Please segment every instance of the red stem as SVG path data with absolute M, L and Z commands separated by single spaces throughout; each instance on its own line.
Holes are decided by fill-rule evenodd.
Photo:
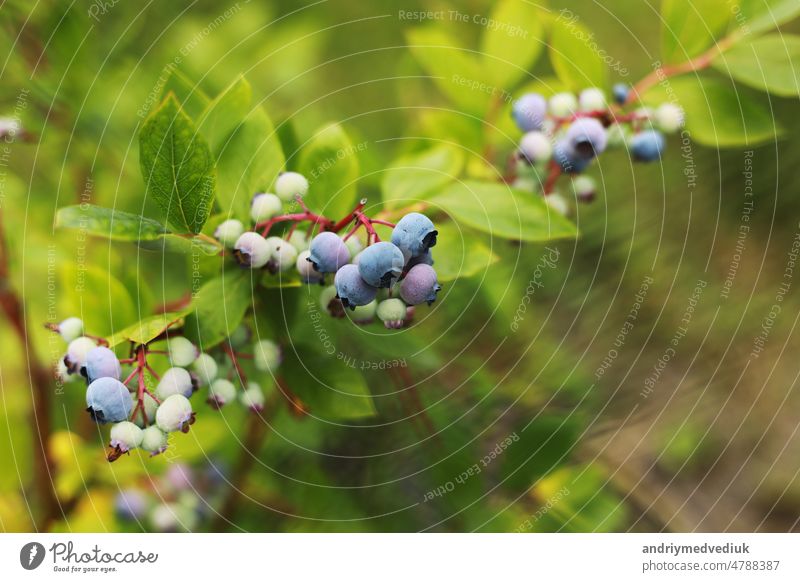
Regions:
M 230 345 L 226 345 L 222 348 L 231 361 L 232 365 L 233 365 L 240 382 L 243 388 L 247 389 L 247 379 L 244 373 L 238 360 L 237 354 L 233 350 Z
M 562 173 L 561 166 L 557 163 L 551 161 L 550 166 L 550 171 L 547 178 L 543 188 L 543 195 L 546 196 L 552 193 L 558 180 Z

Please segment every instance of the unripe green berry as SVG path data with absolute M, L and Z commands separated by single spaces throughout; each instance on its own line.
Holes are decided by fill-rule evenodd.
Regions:
M 142 449 L 148 452 L 153 456 L 161 453 L 165 451 L 168 445 L 167 434 L 162 431 L 161 429 L 154 425 L 144 429 L 142 432 L 142 440 L 140 446 Z
M 239 397 L 240 403 L 244 406 L 254 411 L 263 411 L 265 400 L 264 394 L 260 386 L 254 382 L 249 382 L 247 389 L 242 392 Z
M 167 344 L 170 360 L 173 366 L 186 367 L 193 363 L 197 358 L 200 352 L 192 342 L 186 338 L 181 336 L 177 336 L 168 340 Z
M 192 410 L 191 404 L 187 398 L 180 394 L 173 394 L 161 403 L 156 412 L 156 425 L 163 431 L 168 433 L 178 431 L 188 432 L 189 427 L 194 421 L 194 414 Z
M 254 196 L 251 202 L 251 208 L 250 212 L 251 220 L 255 223 L 260 223 L 281 214 L 282 203 L 280 198 L 274 194 L 268 193 L 261 193 Z
M 254 353 L 253 362 L 256 368 L 261 371 L 274 371 L 280 365 L 282 358 L 281 348 L 273 341 L 265 339 L 255 343 L 253 350 Z
M 241 221 L 234 219 L 230 219 L 224 221 L 218 225 L 214 232 L 214 237 L 226 248 L 232 248 L 238 239 L 244 232 L 244 226 Z
M 401 299 L 391 298 L 378 303 L 376 312 L 379 319 L 384 322 L 385 327 L 392 329 L 397 329 L 403 327 L 407 313 L 407 306 Z
M 208 403 L 216 408 L 220 408 L 236 398 L 236 388 L 233 383 L 223 378 L 219 378 L 212 382 L 209 388 L 209 392 Z
M 278 177 L 275 184 L 275 191 L 278 197 L 285 201 L 291 201 L 298 197 L 303 197 L 308 193 L 309 184 L 307 180 L 303 175 L 296 172 L 283 172 Z
M 198 386 L 207 386 L 215 379 L 218 373 L 218 366 L 213 357 L 206 353 L 201 353 L 191 366 L 192 372 L 196 379 Z
M 143 430 L 130 421 L 123 421 L 112 426 L 110 433 L 110 445 L 122 452 L 126 452 L 140 446 L 143 439 Z

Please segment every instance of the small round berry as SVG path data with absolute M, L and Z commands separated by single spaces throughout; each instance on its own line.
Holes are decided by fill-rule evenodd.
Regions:
M 99 346 L 94 348 L 87 353 L 85 364 L 81 370 L 81 372 L 90 382 L 102 377 L 110 377 L 118 380 L 121 379 L 121 365 L 113 351 L 103 346 Z
M 81 319 L 77 317 L 70 317 L 59 323 L 56 329 L 64 341 L 68 343 L 80 337 L 83 333 L 83 323 Z
M 401 251 L 404 262 L 423 253 L 427 250 L 436 245 L 438 233 L 432 221 L 423 214 L 412 212 L 402 217 L 393 230 L 391 239 L 393 244 Z M 364 254 L 375 251 L 369 251 L 380 244 L 385 246 L 381 248 L 388 249 L 381 252 L 389 252 L 388 247 L 385 247 L 386 243 L 378 243 L 364 250 L 359 261 L 360 266 Z
M 542 132 L 535 131 L 524 134 L 519 145 L 519 151 L 521 159 L 530 164 L 543 163 L 549 161 L 552 155 L 552 145 L 549 137 Z
M 167 434 L 158 427 L 154 425 L 146 428 L 143 431 L 142 441 L 140 447 L 145 451 L 149 452 L 153 456 L 157 455 L 164 452 L 168 445 L 168 441 Z
M 652 162 L 658 160 L 661 156 L 665 147 L 665 140 L 663 134 L 654 130 L 647 130 L 633 136 L 630 140 L 629 144 L 632 155 L 636 161 L 647 162 Z
M 144 422 L 141 413 L 137 413 L 133 421 L 136 425 L 143 429 L 147 426 L 155 422 L 155 416 L 158 404 L 154 398 L 149 394 L 145 393 L 143 397 L 144 412 L 147 418 L 147 423 Z M 131 393 L 132 405 L 132 409 L 135 409 L 138 402 L 138 397 L 136 393 Z
M 92 419 L 99 423 L 120 422 L 128 418 L 132 410 L 132 402 L 128 388 L 118 380 L 106 377 L 97 379 L 89 384 L 86 394 L 87 409 Z
M 288 270 L 295 265 L 298 254 L 297 250 L 287 241 L 279 237 L 268 237 L 267 242 L 271 248 L 271 255 L 267 265 L 268 270 L 272 273 L 283 272 Z
M 176 463 L 171 465 L 164 476 L 167 483 L 173 491 L 184 491 L 192 488 L 193 473 L 191 467 L 190 467 L 184 463 Z
M 560 194 L 554 191 L 543 198 L 547 206 L 559 214 L 566 216 L 569 214 L 569 205 L 566 199 Z
M 270 258 L 271 252 L 271 247 L 262 236 L 257 233 L 249 231 L 242 234 L 237 240 L 234 246 L 234 256 L 240 265 L 254 269 L 260 268 L 267 264 Z
M 607 138 L 606 131 L 602 124 L 597 120 L 592 118 L 580 118 L 571 124 L 566 133 L 566 138 L 574 151 L 581 157 L 588 159 L 600 154 L 604 151 L 607 145 Z
M 574 114 L 578 107 L 578 102 L 574 95 L 570 93 L 559 93 L 552 96 L 549 101 L 548 105 L 549 113 L 555 117 L 562 118 L 568 117 Z
M 555 144 L 553 154 L 553 160 L 558 163 L 564 173 L 571 174 L 576 174 L 584 171 L 589 164 L 591 160 L 578 155 L 574 150 L 571 145 L 565 138 Z
M 409 260 L 407 266 L 409 269 L 414 266 L 420 264 L 425 264 L 433 267 L 434 261 L 430 248 L 422 254 Z
M 373 300 L 365 305 L 357 306 L 348 314 L 350 320 L 359 325 L 366 325 L 372 323 L 375 318 L 377 307 L 377 301 Z
M 147 508 L 147 500 L 144 494 L 136 489 L 126 489 L 121 491 L 116 495 L 114 505 L 115 514 L 122 520 L 133 521 L 138 521 L 143 517 Z
M 673 134 L 683 127 L 684 123 L 684 114 L 683 109 L 678 106 L 671 103 L 664 103 L 656 109 L 654 116 L 656 124 L 661 131 L 668 134 Z
M 257 370 L 268 372 L 276 370 L 282 360 L 282 352 L 280 346 L 271 340 L 265 339 L 255 343 L 253 349 L 253 362 Z
M 156 424 L 158 428 L 167 433 L 177 431 L 188 432 L 190 426 L 194 421 L 194 416 L 190 402 L 186 397 L 180 394 L 173 394 L 161 402 L 156 412 Z
M 327 312 L 330 316 L 338 319 L 345 317 L 346 311 L 341 301 L 337 296 L 337 291 L 335 286 L 328 286 L 323 289 L 320 295 L 320 307 Z
M 186 367 L 193 363 L 196 360 L 200 353 L 197 347 L 191 341 L 186 338 L 181 336 L 177 336 L 169 339 L 167 343 L 167 348 L 170 360 L 173 366 Z
M 303 197 L 308 193 L 309 184 L 307 180 L 303 175 L 296 172 L 283 172 L 278 177 L 275 184 L 275 191 L 278 197 L 285 201 L 291 201 L 298 197 Z
M 619 123 L 615 123 L 608 128 L 606 133 L 607 137 L 607 148 L 618 148 L 626 144 L 628 137 L 626 127 Z
M 263 410 L 265 402 L 264 394 L 259 384 L 249 381 L 247 389 L 242 392 L 239 396 L 240 403 L 244 406 L 256 412 L 259 412 Z
M 259 223 L 270 219 L 280 214 L 282 206 L 281 199 L 274 194 L 268 193 L 259 193 L 254 196 L 251 202 L 250 216 L 253 223 Z
M 218 373 L 218 365 L 211 355 L 202 352 L 191 366 L 192 374 L 196 378 L 198 386 L 207 386 L 215 379 Z
M 324 275 L 316 271 L 311 263 L 308 259 L 310 256 L 310 251 L 304 250 L 298 254 L 295 265 L 302 281 L 309 284 L 324 282 Z
M 630 88 L 628 84 L 622 83 L 618 83 L 613 86 L 612 90 L 615 102 L 620 105 L 624 105 L 627 101 L 630 94 Z
M 214 232 L 214 237 L 226 248 L 232 248 L 244 231 L 244 226 L 241 221 L 234 219 L 230 219 L 224 221 L 218 225 Z
M 78 373 L 84 367 L 88 353 L 96 347 L 95 341 L 87 337 L 78 337 L 70 342 L 67 348 L 67 353 L 63 360 L 70 374 Z
M 430 305 L 436 300 L 437 293 L 442 289 L 437 280 L 437 275 L 433 267 L 423 264 L 415 266 L 409 270 L 400 285 L 400 296 L 407 305 L 416 305 L 426 302 Z
M 121 452 L 127 452 L 140 446 L 143 438 L 143 430 L 130 421 L 123 421 L 112 426 L 110 433 L 110 446 L 117 449 Z
M 290 235 L 288 241 L 290 243 L 300 252 L 304 251 L 309 249 L 310 245 L 310 240 L 307 236 L 306 233 L 299 230 L 294 230 Z
M 308 260 L 313 266 L 314 269 L 321 273 L 331 273 L 335 272 L 344 265 L 348 263 L 350 259 L 349 251 L 340 237 L 334 233 L 330 232 L 322 232 L 312 239 L 309 250 L 310 254 Z
M 63 357 L 56 362 L 54 374 L 57 381 L 61 383 L 68 383 L 77 380 L 77 375 L 71 375 L 68 370 Z
M 534 93 L 530 93 L 524 95 L 514 102 L 512 106 L 512 115 L 516 124 L 522 131 L 527 132 L 540 129 L 545 118 L 547 109 L 547 102 L 541 95 Z
M 376 312 L 379 319 L 384 322 L 385 327 L 391 329 L 398 329 L 404 326 L 407 315 L 407 307 L 403 301 L 397 298 L 393 298 L 382 301 L 378 304 Z
M 350 264 L 344 266 L 335 273 L 334 284 L 337 295 L 344 307 L 353 310 L 358 306 L 366 305 L 375 299 L 377 292 L 377 288 L 368 284 L 362 277 L 359 270 L 359 266 Z
M 379 288 L 388 288 L 398 279 L 402 272 L 406 260 L 403 253 L 399 247 L 392 243 L 383 241 L 373 244 L 365 249 L 362 253 L 357 268 L 358 272 L 367 285 Z M 409 258 L 424 251 L 428 243 L 421 239 L 409 229 L 398 230 L 400 223 L 398 223 L 392 238 L 399 240 L 409 254 Z M 353 285 L 357 282 L 349 275 L 346 280 L 347 284 Z M 368 300 L 358 304 L 365 304 L 372 300 L 374 296 Z M 435 243 L 436 231 L 433 231 L 433 240 Z M 358 300 L 354 295 L 353 300 Z M 337 292 L 340 290 L 337 284 Z
M 188 398 L 198 387 L 190 374 L 186 369 L 179 367 L 174 367 L 169 369 L 162 375 L 155 392 L 157 398 L 162 401 L 174 394 L 180 394 Z
M 218 409 L 236 398 L 236 388 L 233 383 L 224 378 L 220 378 L 211 383 L 209 388 L 208 403 L 213 407 Z
M 241 324 L 229 335 L 228 342 L 232 348 L 240 348 L 249 343 L 252 335 L 250 330 L 245 324 Z
M 582 202 L 589 202 L 593 201 L 596 195 L 596 184 L 594 179 L 588 176 L 578 176 L 573 179 L 572 186 L 578 200 Z
M 585 112 L 604 111 L 607 107 L 606 96 L 602 90 L 598 88 L 587 88 L 580 93 L 579 98 L 579 105 L 581 110 Z

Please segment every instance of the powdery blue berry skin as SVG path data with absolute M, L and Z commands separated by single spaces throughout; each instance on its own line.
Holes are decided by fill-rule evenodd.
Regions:
M 377 288 L 368 284 L 362 277 L 360 273 L 360 266 L 352 265 L 344 265 L 336 274 L 334 280 L 337 295 L 344 307 L 354 310 L 358 306 L 366 305 L 375 299 L 377 292 Z
M 652 162 L 660 159 L 665 147 L 665 139 L 662 133 L 654 130 L 648 130 L 635 135 L 630 140 L 629 144 L 632 156 L 636 160 L 642 162 Z
M 546 162 L 551 158 L 553 149 L 550 139 L 547 135 L 542 132 L 535 131 L 526 133 L 521 139 L 519 146 L 519 152 L 522 159 L 530 164 Z
M 167 434 L 162 431 L 161 429 L 154 425 L 146 428 L 143 431 L 142 441 L 140 447 L 154 456 L 164 452 L 168 445 Z
M 303 197 L 308 193 L 309 184 L 307 180 L 303 175 L 296 172 L 283 172 L 278 177 L 275 184 L 275 192 L 279 198 L 285 201 L 291 201 L 298 197 Z
M 622 105 L 626 103 L 628 99 L 630 93 L 630 89 L 629 85 L 622 83 L 618 83 L 613 86 L 612 92 L 614 99 L 617 104 Z
M 423 264 L 415 266 L 408 271 L 400 286 L 400 297 L 409 305 L 417 305 L 426 302 L 430 305 L 436 300 L 437 294 L 442 288 L 438 283 L 436 272 L 431 266 Z
M 239 264 L 245 267 L 256 269 L 265 266 L 269 260 L 271 255 L 271 249 L 269 245 L 263 237 L 257 233 L 253 232 L 244 232 L 237 240 L 234 246 L 234 255 Z
M 224 221 L 218 225 L 214 232 L 214 236 L 225 248 L 233 248 L 236 242 L 243 233 L 244 231 L 244 226 L 241 221 L 234 219 L 230 219 Z
M 110 446 L 118 449 L 122 452 L 127 452 L 140 446 L 143 438 L 143 430 L 130 421 L 123 421 L 112 426 L 110 433 Z
M 99 378 L 88 385 L 86 396 L 87 410 L 95 421 L 102 424 L 109 422 L 121 422 L 128 418 L 132 410 L 133 405 L 129 390 L 118 380 L 113 378 Z
M 187 398 L 191 396 L 196 387 L 195 382 L 187 370 L 180 367 L 173 367 L 164 372 L 156 388 L 156 395 L 159 400 L 164 400 L 174 394 L 181 394 Z
M 357 268 L 363 280 L 370 286 L 380 288 L 388 288 L 401 276 L 406 259 L 404 254 L 399 247 L 392 243 L 383 241 L 369 246 L 361 254 Z M 398 240 L 403 240 L 406 248 L 413 254 L 415 247 L 421 252 L 425 243 L 409 230 L 402 230 L 398 233 L 398 229 L 394 228 L 393 241 L 398 234 Z
M 78 338 L 83 334 L 83 323 L 81 319 L 76 317 L 70 317 L 58 324 L 58 331 L 64 341 L 69 343 Z
M 345 244 L 339 236 L 331 232 L 323 232 L 315 236 L 311 242 L 309 259 L 315 270 L 321 273 L 331 273 L 335 272 L 350 261 L 350 253 Z
M 512 116 L 516 124 L 522 131 L 527 132 L 540 129 L 545 119 L 547 108 L 547 102 L 541 95 L 534 93 L 530 93 L 524 95 L 514 102 L 512 106 Z
M 438 233 L 432 221 L 423 214 L 412 212 L 402 217 L 395 227 L 392 233 L 392 242 L 402 253 L 404 262 L 423 253 L 427 250 L 436 245 Z M 378 245 L 373 245 L 363 251 L 359 260 L 359 266 L 368 250 Z M 381 245 L 386 243 L 377 243 Z
M 83 370 L 87 378 L 90 382 L 102 377 L 108 377 L 121 380 L 121 365 L 113 351 L 108 348 L 103 346 L 99 346 L 94 348 L 88 352 Z
M 556 143 L 553 153 L 553 160 L 558 163 L 564 173 L 571 174 L 576 174 L 585 170 L 588 166 L 591 160 L 578 156 L 570 144 L 565 138 Z
M 257 223 L 268 220 L 280 214 L 282 206 L 281 199 L 274 194 L 268 193 L 259 193 L 254 196 L 251 202 L 250 214 L 252 222 Z
M 156 424 L 158 428 L 167 433 L 178 431 L 187 432 L 189 425 L 193 423 L 193 414 L 191 405 L 188 399 L 184 396 L 180 394 L 174 394 L 161 402 L 156 412 Z
M 586 159 L 590 159 L 600 154 L 606 149 L 607 143 L 607 138 L 606 131 L 602 124 L 597 120 L 592 118 L 581 118 L 574 121 L 567 130 L 566 138 L 572 149 L 578 156 Z

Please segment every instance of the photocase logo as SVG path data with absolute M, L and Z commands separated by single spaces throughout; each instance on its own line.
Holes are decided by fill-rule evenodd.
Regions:
M 30 542 L 23 546 L 20 552 L 20 562 L 23 568 L 27 570 L 33 570 L 40 566 L 45 557 L 45 549 L 43 545 L 37 542 Z

